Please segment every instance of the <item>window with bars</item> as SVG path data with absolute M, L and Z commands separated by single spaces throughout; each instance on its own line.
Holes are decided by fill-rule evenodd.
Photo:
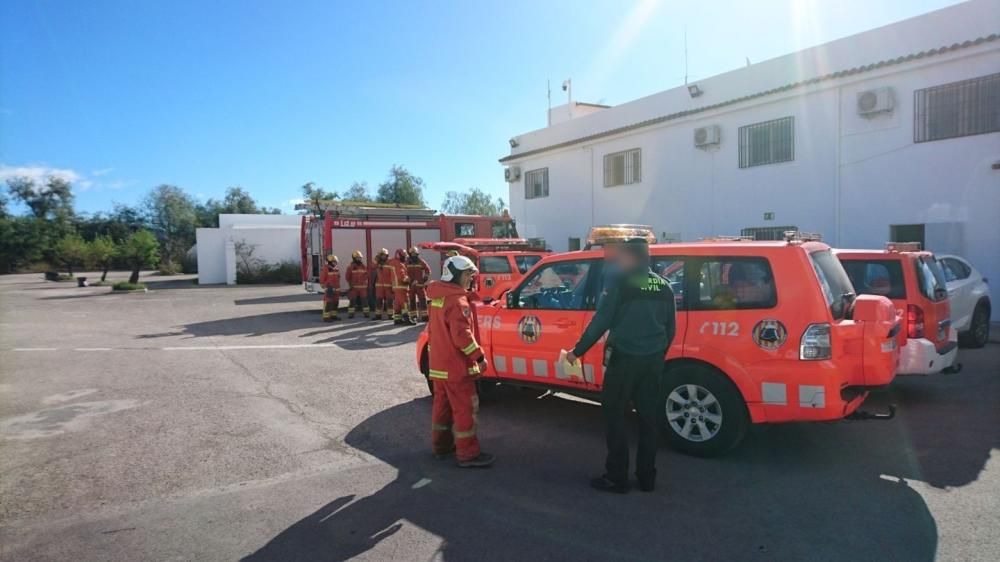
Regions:
M 1000 73 L 914 91 L 914 142 L 924 142 L 1000 131 Z
M 545 197 L 549 197 L 548 170 L 547 168 L 540 169 L 529 171 L 524 174 L 525 190 L 525 199 L 531 199 Z
M 610 187 L 637 183 L 641 181 L 641 150 L 637 148 L 620 152 L 604 155 L 604 187 Z
M 745 168 L 794 160 L 794 116 L 744 126 L 739 128 L 739 168 Z

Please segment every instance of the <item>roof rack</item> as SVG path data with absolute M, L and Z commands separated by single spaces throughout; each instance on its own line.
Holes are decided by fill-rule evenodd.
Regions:
M 918 252 L 922 250 L 922 244 L 919 242 L 887 242 L 884 249 L 888 252 Z
M 611 224 L 607 225 L 599 225 L 591 228 L 586 241 L 586 249 L 606 245 L 610 243 L 622 242 L 633 239 L 644 239 L 650 244 L 654 244 L 658 241 L 652 227 L 647 225 L 627 224 Z
M 755 238 L 751 236 L 722 235 L 721 235 L 714 236 L 699 238 L 699 241 L 706 242 L 750 242 L 755 240 Z
M 819 233 L 810 233 L 793 230 L 783 232 L 784 240 L 789 243 L 798 243 L 812 241 L 822 241 L 822 235 Z

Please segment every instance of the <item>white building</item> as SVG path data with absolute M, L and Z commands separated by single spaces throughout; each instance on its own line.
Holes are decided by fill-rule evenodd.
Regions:
M 791 227 L 822 234 L 831 245 L 848 248 L 879 248 L 888 240 L 921 241 L 932 251 L 965 255 L 990 279 L 1000 278 L 1000 1 L 984 0 L 964 3 L 611 107 L 576 104 L 551 109 L 549 127 L 512 137 L 510 155 L 501 159 L 510 185 L 509 203 L 522 235 L 542 239 L 555 250 L 576 249 L 592 224 L 628 222 L 652 225 L 663 239 L 692 240 L 712 235 L 766 233 Z
M 267 264 L 277 264 L 284 261 L 301 262 L 300 237 L 301 215 L 226 214 L 219 214 L 219 228 L 196 228 L 198 275 L 199 284 L 236 284 L 237 259 L 236 246 L 241 243 L 253 248 L 252 256 Z

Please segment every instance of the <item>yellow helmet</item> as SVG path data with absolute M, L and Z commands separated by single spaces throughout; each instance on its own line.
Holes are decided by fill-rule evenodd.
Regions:
M 336 255 L 332 254 L 330 254 L 326 256 L 326 260 L 329 262 L 333 262 L 335 263 L 339 261 Z
M 408 250 L 408 254 L 412 256 L 419 255 L 419 250 L 417 246 L 411 246 Z
M 364 256 L 362 252 L 359 250 L 355 250 L 352 254 L 352 259 L 359 259 L 363 260 Z
M 389 257 L 389 251 L 385 248 L 381 248 L 378 253 L 379 256 Z
M 448 250 L 445 254 L 449 257 L 453 257 L 458 256 L 460 255 L 458 251 L 453 249 L 454 250 Z

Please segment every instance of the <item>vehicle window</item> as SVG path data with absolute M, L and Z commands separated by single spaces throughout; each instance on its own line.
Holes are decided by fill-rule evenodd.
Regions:
M 498 239 L 511 238 L 518 238 L 517 234 L 516 227 L 513 221 L 493 221 L 491 226 L 492 238 Z
M 701 262 L 697 282 L 698 298 L 691 303 L 698 308 L 719 310 L 757 308 L 770 308 L 776 305 L 776 294 L 773 276 L 767 260 L 762 258 L 722 258 Z
M 536 263 L 541 260 L 541 256 L 535 255 L 519 255 L 515 257 L 515 262 L 519 272 L 523 274 L 527 273 Z
M 971 268 L 966 264 L 959 260 L 951 258 L 945 258 L 940 261 L 947 281 L 967 279 L 971 274 Z
M 684 260 L 674 257 L 664 257 L 656 256 L 651 258 L 651 269 L 656 273 L 667 280 L 674 294 L 678 311 L 683 308 L 684 298 Z
M 476 236 L 475 227 L 475 223 L 456 223 L 455 228 L 455 233 L 456 237 L 464 238 Z
M 850 279 L 840 261 L 828 249 L 811 253 L 810 259 L 815 273 L 820 284 L 825 298 L 834 319 L 839 320 L 845 318 L 851 301 L 847 296 L 852 296 L 856 294 Z
M 515 298 L 519 308 L 532 309 L 580 310 L 593 308 L 594 300 L 587 292 L 587 279 L 594 261 L 572 261 L 570 262 L 560 262 L 541 267 L 525 280 L 516 291 Z
M 905 283 L 903 274 L 902 265 L 898 260 L 851 260 L 842 260 L 842 264 L 856 292 L 860 294 L 868 294 L 884 296 L 891 299 L 906 299 Z
M 482 256 L 479 260 L 479 269 L 481 273 L 488 274 L 502 274 L 511 273 L 512 271 L 508 258 L 505 256 Z
M 916 264 L 917 278 L 920 291 L 924 296 L 933 301 L 938 301 L 945 300 L 947 296 L 946 282 L 942 271 L 937 261 L 932 257 L 925 257 L 917 258 Z

